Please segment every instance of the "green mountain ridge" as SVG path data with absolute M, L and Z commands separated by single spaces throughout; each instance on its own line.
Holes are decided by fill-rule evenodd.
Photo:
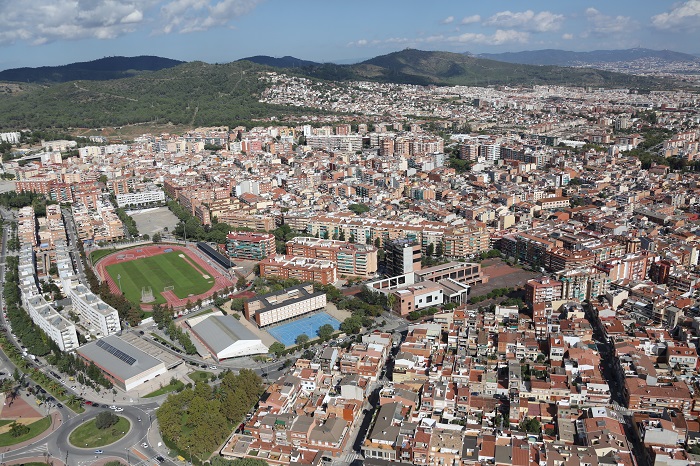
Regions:
M 622 62 L 640 59 L 656 59 L 669 62 L 699 62 L 698 56 L 667 50 L 655 50 L 643 48 L 632 48 L 634 49 L 610 50 L 597 50 L 586 52 L 577 52 L 555 49 L 532 50 L 526 51 L 489 54 L 479 54 L 478 57 L 505 62 L 538 65 L 545 65 L 568 66 L 587 64 Z
M 315 109 L 273 105 L 257 102 L 266 85 L 260 78 L 263 73 L 273 70 L 310 78 L 344 82 L 356 80 L 427 85 L 515 85 L 552 84 L 585 85 L 604 87 L 660 88 L 672 85 L 671 81 L 615 73 L 586 68 L 578 69 L 547 66 L 516 65 L 446 52 L 428 52 L 416 50 L 405 50 L 374 58 L 355 65 L 326 64 L 288 68 L 273 68 L 245 61 L 214 65 L 201 62 L 190 62 L 169 68 L 120 79 L 74 81 L 51 85 L 7 85 L 5 93 L 0 82 L 0 129 L 35 128 L 103 127 L 154 122 L 196 126 L 229 124 L 283 115 L 309 115 L 323 112 Z
M 116 56 L 114 57 L 106 57 L 86 62 L 81 62 L 58 66 L 48 66 L 33 68 L 24 67 L 0 71 L 0 81 L 7 81 L 50 84 L 80 80 L 105 80 L 122 78 L 136 75 L 143 72 L 156 71 L 176 66 L 186 62 L 154 56 L 144 56 L 130 57 Z

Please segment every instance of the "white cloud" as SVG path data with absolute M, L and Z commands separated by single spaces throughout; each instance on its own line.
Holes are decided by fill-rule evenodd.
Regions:
M 624 32 L 628 32 L 638 28 L 638 23 L 628 16 L 606 16 L 596 9 L 591 7 L 585 10 L 585 15 L 590 26 L 587 35 L 594 33 L 598 35 L 607 35 L 616 34 Z
M 186 33 L 205 30 L 215 27 L 227 26 L 234 19 L 248 13 L 256 7 L 260 0 L 220 0 L 214 4 L 211 0 L 173 0 L 160 7 L 164 22 L 160 32 L 165 33 L 175 32 Z
M 452 36 L 438 35 L 414 38 L 396 37 L 380 40 L 369 41 L 362 39 L 346 44 L 351 47 L 360 47 L 370 45 L 401 45 L 412 47 L 428 44 L 444 44 L 453 46 L 467 44 L 492 45 L 497 46 L 512 43 L 527 43 L 530 37 L 530 33 L 513 30 L 499 30 L 492 34 L 472 33 L 464 33 Z
M 483 25 L 505 28 L 517 28 L 532 32 L 549 32 L 559 30 L 564 19 L 564 15 L 553 13 L 549 11 L 543 11 L 536 13 L 532 10 L 528 10 L 521 12 L 512 12 L 508 10 L 494 14 L 485 21 Z
M 30 8 L 25 2 L 15 1 L 0 2 L 4 13 L 0 16 L 0 44 L 10 44 L 20 41 L 26 41 L 37 45 L 63 39 L 81 39 L 86 38 L 111 39 L 133 31 L 144 19 L 144 11 L 156 4 L 158 0 L 33 0 Z
M 442 20 L 442 24 L 451 24 L 454 20 L 455 19 L 454 16 L 448 16 L 448 17 Z
M 677 4 L 669 11 L 656 15 L 651 18 L 653 26 L 660 30 L 681 29 L 679 30 L 700 29 L 700 0 L 687 0 L 687 1 Z
M 478 14 L 477 14 L 465 17 L 461 20 L 461 24 L 463 25 L 477 23 L 481 21 L 481 16 Z
M 567 40 L 572 40 L 574 37 L 574 35 L 570 33 L 566 33 L 562 35 L 562 39 Z

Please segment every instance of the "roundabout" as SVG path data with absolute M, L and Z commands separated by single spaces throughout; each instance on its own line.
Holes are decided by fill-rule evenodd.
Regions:
M 87 421 L 75 428 L 69 435 L 68 440 L 71 445 L 75 447 L 88 449 L 105 447 L 116 443 L 129 433 L 132 427 L 131 422 L 126 418 L 107 411 L 103 411 L 93 418 Z M 112 416 L 111 423 L 103 419 L 109 417 Z

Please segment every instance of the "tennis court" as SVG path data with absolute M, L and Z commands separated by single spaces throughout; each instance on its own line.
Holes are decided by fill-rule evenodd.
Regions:
M 272 327 L 265 328 L 271 335 L 286 346 L 290 346 L 295 345 L 296 337 L 302 334 L 306 334 L 311 340 L 317 338 L 317 332 L 320 327 L 326 324 L 332 325 L 335 330 L 339 329 L 340 323 L 339 321 L 325 312 L 322 312 L 313 314 L 285 323 Z

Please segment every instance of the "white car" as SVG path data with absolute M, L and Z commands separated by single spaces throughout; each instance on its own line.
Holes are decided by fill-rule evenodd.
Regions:
M 117 407 L 113 405 L 108 407 L 110 408 L 108 409 L 112 410 L 116 410 L 117 408 Z
M 119 407 L 118 407 L 113 410 L 116 412 L 123 412 L 124 410 L 123 408 Z

